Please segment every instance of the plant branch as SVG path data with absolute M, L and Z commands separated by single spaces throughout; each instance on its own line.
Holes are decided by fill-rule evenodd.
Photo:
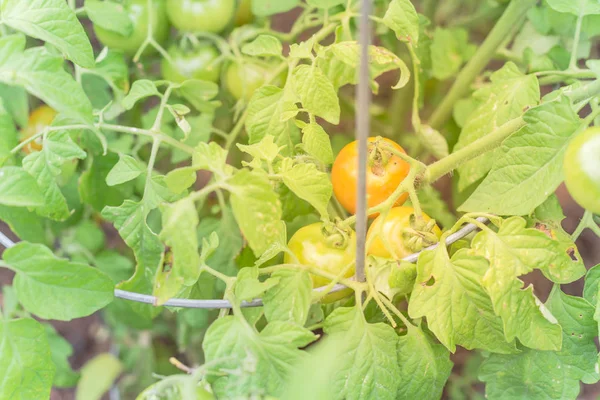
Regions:
M 499 127 L 494 131 L 463 148 L 439 160 L 428 166 L 425 175 L 425 182 L 432 183 L 466 162 L 484 153 L 497 147 L 509 136 L 526 125 L 522 116 L 509 121 Z
M 475 54 L 458 75 L 454 83 L 448 93 L 430 117 L 428 124 L 439 131 L 451 115 L 454 104 L 468 92 L 471 84 L 486 66 L 495 54 L 498 48 L 515 29 L 515 26 L 519 26 L 523 21 L 528 10 L 537 3 L 537 0 L 512 0 L 503 14 Z

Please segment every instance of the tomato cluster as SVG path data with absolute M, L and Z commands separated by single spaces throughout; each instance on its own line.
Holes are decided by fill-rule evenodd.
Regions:
M 402 206 L 409 195 L 403 194 L 394 202 L 394 207 L 384 214 L 377 216 L 375 212 L 369 217 L 377 217 L 371 224 L 367 233 L 368 255 L 386 258 L 400 259 L 438 241 L 442 232 L 433 219 L 424 213 L 418 216 L 413 207 Z M 298 262 L 342 278 L 348 278 L 354 274 L 356 254 L 356 237 L 351 229 L 345 235 L 327 228 L 326 224 L 316 223 L 304 227 L 297 231 L 289 241 L 288 246 L 296 260 L 289 253 L 285 258 L 286 263 Z M 379 137 L 368 138 L 367 195 L 367 207 L 372 208 L 386 201 L 408 175 L 411 166 L 390 149 L 405 154 L 404 149 L 393 141 Z M 356 200 L 358 153 L 358 147 L 356 141 L 345 146 L 336 157 L 332 168 L 331 177 L 336 198 L 347 211 L 354 214 L 356 210 Z M 313 287 L 320 287 L 329 284 L 330 280 L 321 276 L 312 275 Z M 326 297 L 325 301 L 340 299 L 339 294 L 335 297 Z
M 251 9 L 251 0 L 153 0 L 149 10 L 147 0 L 131 0 L 122 4 L 133 26 L 132 34 L 126 36 L 95 25 L 94 30 L 99 41 L 112 49 L 120 50 L 129 56 L 135 55 L 146 39 L 150 23 L 154 41 L 161 46 L 165 45 L 169 36 L 170 26 L 174 27 L 183 35 L 203 35 L 219 34 L 231 28 L 253 22 L 254 18 Z M 270 65 L 263 65 L 244 59 L 231 60 L 222 72 L 221 64 L 225 61 L 216 47 L 207 41 L 202 40 L 187 46 L 171 44 L 167 50 L 168 58 L 161 59 L 162 78 L 179 84 L 188 79 L 199 79 L 218 83 L 223 72 L 225 86 L 234 99 L 248 101 L 256 89 L 264 84 L 271 71 Z M 146 46 L 145 54 L 157 53 L 153 46 Z M 280 84 L 284 81 L 280 79 L 274 84 Z

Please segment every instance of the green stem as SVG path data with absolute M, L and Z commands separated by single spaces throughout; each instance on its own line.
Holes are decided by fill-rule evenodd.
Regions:
M 157 154 L 160 147 L 161 140 L 155 137 L 152 145 L 150 157 L 148 163 L 147 170 L 147 174 L 146 178 L 144 191 L 143 198 L 146 198 L 149 188 L 151 184 L 153 168 L 156 161 Z
M 574 40 L 570 58 L 569 69 L 575 69 L 577 65 L 577 55 L 582 25 L 584 14 L 585 13 L 581 12 L 577 19 Z
M 471 84 L 486 66 L 495 54 L 498 48 L 515 29 L 515 27 L 522 23 L 528 10 L 536 4 L 537 0 L 512 0 L 507 8 L 490 33 L 478 49 L 474 56 L 460 72 L 450 90 L 430 118 L 429 125 L 438 130 L 442 127 L 451 115 L 455 103 L 468 92 Z
M 439 160 L 428 166 L 425 175 L 427 183 L 432 183 L 464 163 L 486 152 L 499 146 L 502 141 L 525 125 L 524 117 L 520 117 L 509 121 L 491 133 L 483 137 L 463 148 Z
M 590 98 L 597 96 L 600 92 L 600 79 L 598 79 L 584 86 L 566 93 L 568 97 L 570 97 L 574 103 L 577 103 Z

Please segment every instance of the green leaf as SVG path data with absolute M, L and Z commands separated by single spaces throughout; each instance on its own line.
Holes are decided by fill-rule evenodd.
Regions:
M 0 204 L 9 206 L 24 207 L 35 207 L 44 205 L 44 197 L 35 179 L 23 169 L 18 167 L 2 167 L 0 170 Z
M 86 363 L 81 371 L 81 378 L 77 386 L 75 396 L 76 400 L 100 400 L 102 397 L 111 387 L 123 370 L 123 366 L 119 359 L 109 353 L 101 353 Z
M 266 135 L 260 142 L 250 145 L 237 144 L 237 147 L 242 151 L 250 155 L 255 159 L 267 161 L 271 165 L 275 159 L 279 154 L 280 149 L 278 145 L 274 142 L 274 138 L 270 135 Z
M 34 0 L 25 2 L 18 0 L 5 0 L 1 7 L 2 19 L 3 23 L 30 36 L 47 42 L 58 48 L 62 52 L 71 60 L 82 67 L 89 68 L 94 66 L 93 50 L 85 31 L 71 8 L 63 0 Z
M 450 258 L 445 247 L 440 246 L 435 250 L 423 252 L 418 259 L 416 282 L 411 296 L 408 310 L 411 318 L 426 317 L 429 328 L 450 351 L 455 352 L 457 344 L 469 350 L 477 348 L 498 353 L 512 353 L 516 351 L 514 339 L 505 340 L 501 319 L 495 315 L 490 298 L 481 285 L 481 281 L 488 268 L 488 261 L 483 257 L 472 255 L 465 249 L 460 250 Z
M 3 107 L 8 111 L 15 123 L 21 126 L 26 126 L 28 121 L 29 113 L 29 109 L 27 93 L 23 88 L 15 86 L 10 86 L 0 82 L 0 97 L 3 102 Z M 2 131 L 6 131 L 5 127 Z M 7 138 L 3 138 L 5 141 Z
M 354 308 L 337 308 L 327 317 L 323 330 L 329 335 L 332 342 L 342 343 L 336 358 L 338 362 L 338 368 L 334 372 L 330 383 L 333 387 L 332 391 L 339 399 L 356 400 L 366 398 L 388 399 L 395 400 L 400 383 L 399 378 L 401 371 L 398 361 L 398 336 L 392 327 L 383 323 L 368 324 L 361 311 Z
M 577 16 L 584 15 L 596 14 L 600 14 L 600 4 L 593 0 L 546 0 L 548 5 L 553 9 L 559 12 L 564 13 L 569 13 Z
M 470 197 L 458 210 L 469 211 L 488 212 L 503 215 L 528 215 L 551 194 L 552 194 L 563 180 L 562 168 L 565 151 L 571 137 L 581 124 L 578 115 L 572 110 L 569 100 L 563 97 L 559 100 L 547 102 L 528 111 L 524 117 L 528 125 L 505 140 L 489 174 Z
M 21 242 L 4 252 L 4 260 L 17 274 L 13 283 L 19 300 L 25 309 L 41 318 L 67 321 L 76 318 L 87 316 L 109 304 L 113 299 L 113 284 L 110 278 L 102 272 L 85 264 L 69 262 L 68 260 L 55 257 L 51 250 L 42 245 L 25 242 Z
M 284 385 L 294 371 L 294 367 L 305 354 L 297 348 L 302 347 L 317 339 L 313 333 L 297 325 L 288 322 L 276 321 L 270 323 L 259 333 L 240 316 L 226 316 L 215 321 L 208 329 L 203 343 L 203 347 L 207 363 L 211 363 L 220 370 L 237 371 L 237 373 L 214 378 L 213 387 L 218 398 L 244 398 L 253 393 L 259 392 L 275 396 L 279 395 L 283 391 Z
M 333 124 L 338 124 L 340 116 L 340 108 L 338 96 L 332 82 L 325 75 L 321 69 L 315 66 L 299 65 L 294 70 L 292 74 L 294 89 L 304 108 L 309 112 L 324 119 Z
M 241 230 L 256 256 L 260 256 L 280 235 L 281 226 L 279 222 L 281 218 L 281 204 L 268 178 L 264 175 L 246 170 L 241 170 L 228 182 L 232 185 L 231 198 L 231 203 L 234 215 Z
M 142 79 L 134 82 L 129 92 L 125 98 L 123 98 L 121 103 L 126 110 L 131 110 L 135 105 L 139 101 L 148 97 L 157 96 L 161 96 L 155 85 L 151 80 Z
M 598 301 L 598 287 L 600 283 L 600 263 L 588 270 L 586 275 L 583 293 L 583 297 L 592 305 L 596 305 Z
M 216 175 L 222 178 L 229 176 L 231 173 L 231 167 L 226 164 L 227 158 L 227 151 L 215 142 L 208 143 L 199 143 L 194 152 L 192 166 L 197 169 L 204 169 L 212 172 Z
M 4 88 L 0 85 L 0 132 L 3 132 L 0 136 L 0 166 L 8 159 L 13 157 L 11 150 L 18 145 L 19 141 L 18 135 L 12 118 L 5 105 L 11 106 L 12 100 L 7 101 L 3 99 L 2 93 Z M 15 100 L 18 100 L 18 96 L 16 96 Z
M 468 43 L 468 32 L 464 29 L 459 28 L 451 29 L 446 29 L 437 27 L 434 32 L 433 40 L 431 44 L 432 74 L 434 78 L 441 80 L 447 79 L 455 75 L 463 64 L 470 59 L 475 52 L 476 46 Z
M 261 34 L 255 39 L 252 42 L 244 44 L 241 49 L 242 53 L 246 54 L 250 56 L 282 56 L 282 45 L 279 39 L 274 36 L 270 35 Z
M 420 129 L 417 131 L 417 135 L 421 141 L 425 146 L 436 158 L 440 159 L 447 156 L 449 154 L 448 143 L 445 137 L 438 131 L 427 125 L 421 125 Z
M 47 324 L 44 325 L 51 354 L 52 363 L 56 366 L 56 373 L 53 382 L 53 386 L 63 388 L 67 388 L 75 386 L 79 378 L 80 374 L 73 371 L 69 363 L 68 359 L 73 353 L 73 349 L 70 343 L 60 335 L 56 331 L 51 325 Z
M 31 318 L 12 320 L 0 320 L 0 371 L 2 371 L 2 383 L 0 387 L 0 399 L 50 399 L 50 392 L 55 374 L 56 368 L 52 362 L 49 345 L 43 325 Z
M 64 61 L 62 57 L 51 55 L 44 47 L 33 47 L 19 54 L 13 54 L 6 60 L 0 63 L 0 81 L 10 85 L 22 86 L 32 95 L 39 98 L 58 112 L 88 125 L 93 123 L 92 107 L 90 102 L 82 88 L 64 68 Z M 62 0 L 55 0 L 63 4 Z
M 281 174 L 285 185 L 300 198 L 310 203 L 319 213 L 323 219 L 327 219 L 329 214 L 327 208 L 333 192 L 333 188 L 328 174 L 317 169 L 316 165 L 311 163 L 305 163 L 292 165 L 291 159 L 285 159 L 282 164 Z
M 524 398 L 533 400 L 542 399 L 576 399 L 580 391 L 580 381 L 590 384 L 598 381 L 598 353 L 594 340 L 597 335 L 597 327 L 593 320 L 594 308 L 582 298 L 565 295 L 555 286 L 546 304 L 549 310 L 555 315 L 563 329 L 563 345 L 561 351 L 537 351 L 524 348 L 522 353 L 514 355 L 503 355 L 491 354 L 480 369 L 479 378 L 486 383 L 486 397 L 496 399 L 507 399 Z
M 255 0 L 251 2 L 251 9 L 253 14 L 260 17 L 268 16 L 276 14 L 285 12 L 290 10 L 297 6 L 301 2 L 298 0 Z
M 319 124 L 315 123 L 309 123 L 302 130 L 303 135 L 302 137 L 302 141 L 305 151 L 326 165 L 331 165 L 334 159 L 329 136 Z
M 269 135 L 273 136 L 275 143 L 279 146 L 285 146 L 283 153 L 286 155 L 292 154 L 295 145 L 300 141 L 300 137 L 298 129 L 291 120 L 282 121 L 282 116 L 286 103 L 284 99 L 284 91 L 276 86 L 266 85 L 256 90 L 249 103 L 247 110 L 248 115 L 245 123 L 245 127 L 248 133 L 250 145 L 260 142 L 265 137 Z
M 405 335 L 399 338 L 398 349 L 398 363 L 400 367 L 398 392 L 396 399 L 411 399 L 436 400 L 441 398 L 444 387 L 452 369 L 453 365 L 449 358 L 449 352 L 441 345 L 434 342 L 433 338 L 419 327 L 409 327 Z
M 96 211 L 101 212 L 107 206 L 117 206 L 123 203 L 128 193 L 124 191 L 124 187 L 116 187 L 108 184 L 108 180 L 110 174 L 118 165 L 120 159 L 115 153 L 109 152 L 105 155 L 97 155 L 93 156 L 93 161 L 88 170 L 82 173 L 79 184 L 79 191 L 82 201 L 92 206 Z
M 481 231 L 473 239 L 472 246 L 476 254 L 486 257 L 490 263 L 490 267 L 483 277 L 483 285 L 491 297 L 495 313 L 503 319 L 505 338 L 512 341 L 516 336 L 526 347 L 543 350 L 556 350 L 561 348 L 561 330 L 554 317 L 535 296 L 531 285 L 523 290 L 524 283 L 517 277 L 527 274 L 537 268 L 544 269 L 554 264 L 559 265 L 568 255 L 562 255 L 555 242 L 543 233 L 537 230 L 525 227 L 525 220 L 518 217 L 512 217 L 503 222 L 497 233 L 490 230 Z
M 121 237 L 133 251 L 137 262 L 134 274 L 129 280 L 118 285 L 119 289 L 148 294 L 152 291 L 152 281 L 156 272 L 162 263 L 164 247 L 158 237 L 149 227 L 147 223 L 147 218 L 150 210 L 145 202 L 134 202 L 127 199 L 120 207 L 106 207 L 102 212 L 102 216 L 106 219 L 113 222 Z M 150 305 L 138 303 L 131 304 L 134 311 L 145 317 L 150 318 L 161 310 Z
M 113 186 L 130 181 L 136 178 L 146 171 L 144 167 L 137 159 L 125 154 L 119 154 L 119 160 L 110 171 L 106 177 L 106 184 L 109 186 Z
M 50 245 L 52 240 L 52 236 L 46 229 L 46 220 L 32 211 L 25 208 L 2 206 L 0 204 L 0 219 L 10 227 L 11 231 L 15 233 L 21 240 L 48 245 Z
M 383 20 L 384 24 L 394 31 L 399 40 L 412 43 L 416 46 L 419 40 L 419 18 L 415 9 L 410 0 L 392 0 L 384 16 Z
M 355 41 L 345 41 L 330 45 L 324 48 L 319 52 L 318 65 L 333 84 L 336 89 L 348 84 L 352 84 L 356 85 L 358 82 L 358 76 L 357 71 L 360 65 L 360 45 Z M 378 93 L 378 85 L 376 78 L 386 72 L 400 69 L 400 75 L 399 80 L 392 89 L 398 89 L 403 87 L 408 83 L 410 76 L 410 72 L 404 61 L 392 52 L 383 47 L 370 45 L 369 48 L 369 66 L 371 81 L 371 86 L 374 93 Z
M 457 144 L 454 148 L 454 152 L 472 143 L 490 133 L 508 121 L 521 116 L 525 108 L 537 105 L 540 95 L 539 84 L 535 75 L 523 75 L 513 63 L 509 62 L 501 69 L 492 73 L 491 84 L 476 91 L 473 95 L 481 104 L 471 113 L 462 130 Z M 467 162 L 458 168 L 459 176 L 458 187 L 460 191 L 484 177 L 492 166 L 495 160 L 500 159 L 500 150 L 496 149 Z
M 128 279 L 132 274 L 134 267 L 133 263 L 129 258 L 124 256 L 113 250 L 103 250 L 95 256 L 94 263 L 97 268 L 110 276 L 114 284 L 117 284 Z
M 211 99 L 215 98 L 219 91 L 219 87 L 216 83 L 202 80 L 191 79 L 183 82 L 180 87 L 175 89 L 174 92 L 182 97 L 197 110 L 202 113 L 213 113 L 216 108 L 221 104 L 217 101 L 211 101 Z
M 288 321 L 303 326 L 307 319 L 312 297 L 312 283 L 309 275 L 306 271 L 286 269 L 280 269 L 270 276 L 279 279 L 277 285 L 267 290 L 263 298 L 265 316 L 269 322 L 278 321 Z
M 89 71 L 90 73 L 98 75 L 104 79 L 110 86 L 113 91 L 113 95 L 119 99 L 121 99 L 129 89 L 129 72 L 128 65 L 122 53 L 106 48 L 101 51 L 97 58 L 95 67 Z M 115 4 L 113 3 L 105 2 L 102 4 Z M 88 69 L 83 71 L 83 73 L 88 73 Z
M 198 215 L 194 203 L 191 199 L 187 198 L 175 203 L 161 206 L 162 218 L 162 230 L 159 237 L 171 250 L 173 262 L 169 275 L 169 280 L 176 282 L 171 282 L 169 287 L 173 289 L 166 292 L 156 285 L 153 294 L 159 298 L 159 304 L 176 295 L 181 287 L 194 285 L 200 276 L 201 267 L 198 249 L 197 227 L 199 222 Z
M 128 37 L 133 33 L 134 27 L 123 5 L 115 2 L 94 0 L 86 0 L 84 4 L 85 10 L 87 15 L 93 24 L 110 31 L 115 32 L 123 36 Z
M 27 156 L 23 159 L 23 168 L 35 178 L 38 186 L 41 190 L 45 200 L 44 205 L 35 209 L 41 215 L 57 220 L 63 220 L 69 217 L 69 209 L 65 198 L 61 192 L 55 179 L 62 173 L 61 166 L 67 161 L 77 158 L 82 159 L 86 157 L 86 153 L 75 144 L 71 139 L 67 131 L 52 131 L 47 136 L 41 151 L 32 153 Z
M 234 292 L 237 300 L 243 301 L 247 301 L 258 298 L 267 290 L 278 284 L 278 278 L 271 277 L 263 282 L 258 279 L 259 273 L 258 267 L 247 267 L 240 270 L 238 274 L 234 289 Z
M 189 188 L 196 182 L 197 176 L 197 169 L 193 167 L 182 167 L 171 171 L 166 175 L 165 180 L 168 189 L 174 193 L 180 194 Z

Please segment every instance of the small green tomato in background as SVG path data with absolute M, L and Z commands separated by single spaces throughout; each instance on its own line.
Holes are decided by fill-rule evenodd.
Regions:
M 570 143 L 565 154 L 564 163 L 565 182 L 569 192 L 576 202 L 584 208 L 597 214 L 600 214 L 600 127 L 594 127 L 588 129 L 574 138 Z
M 312 267 L 334 275 L 340 274 L 344 269 L 350 265 L 343 277 L 348 278 L 354 275 L 355 270 L 356 248 L 356 240 L 354 231 L 350 230 L 346 238 L 343 238 L 341 234 L 335 233 L 332 235 L 327 235 L 324 231 L 322 223 L 318 222 L 301 228 L 293 235 L 288 244 L 288 247 L 298 260 L 300 264 Z M 325 286 L 332 281 L 324 277 L 311 274 L 311 278 L 314 288 Z M 324 296 L 323 303 L 335 301 L 347 296 L 350 292 L 347 290 Z M 292 257 L 286 253 L 284 257 L 284 264 L 295 263 Z
M 263 85 L 272 71 L 266 67 L 253 63 L 246 62 L 244 63 L 233 63 L 228 66 L 225 73 L 225 78 L 226 88 L 236 100 L 242 99 L 249 101 L 255 91 Z M 271 83 L 279 87 L 285 80 L 284 75 L 278 77 Z
M 167 0 L 167 14 L 170 21 L 178 30 L 186 32 L 201 32 L 218 33 L 224 30 L 233 19 L 236 8 L 236 0 Z
M 104 45 L 112 49 L 120 50 L 132 57 L 138 50 L 145 40 L 147 35 L 149 16 L 151 18 L 153 30 L 153 38 L 160 44 L 164 43 L 169 35 L 169 24 L 166 15 L 166 8 L 164 0 L 153 0 L 153 9 L 149 11 L 147 5 L 147 0 L 130 0 L 126 7 L 126 11 L 133 25 L 133 33 L 129 36 L 125 36 L 94 25 L 94 30 L 99 41 Z M 146 52 L 155 52 L 156 50 L 152 47 L 148 46 Z
M 235 26 L 241 26 L 253 22 L 254 16 L 251 10 L 252 0 L 240 0 L 238 6 L 237 11 L 235 15 Z
M 189 79 L 199 79 L 214 82 L 218 81 L 220 74 L 220 63 L 215 61 L 220 55 L 218 50 L 213 46 L 209 44 L 202 44 L 194 48 L 185 50 L 181 49 L 176 46 L 172 46 L 168 49 L 168 53 L 174 63 L 172 65 L 167 59 L 163 58 L 161 62 L 162 74 L 164 79 L 174 82 L 179 83 Z

